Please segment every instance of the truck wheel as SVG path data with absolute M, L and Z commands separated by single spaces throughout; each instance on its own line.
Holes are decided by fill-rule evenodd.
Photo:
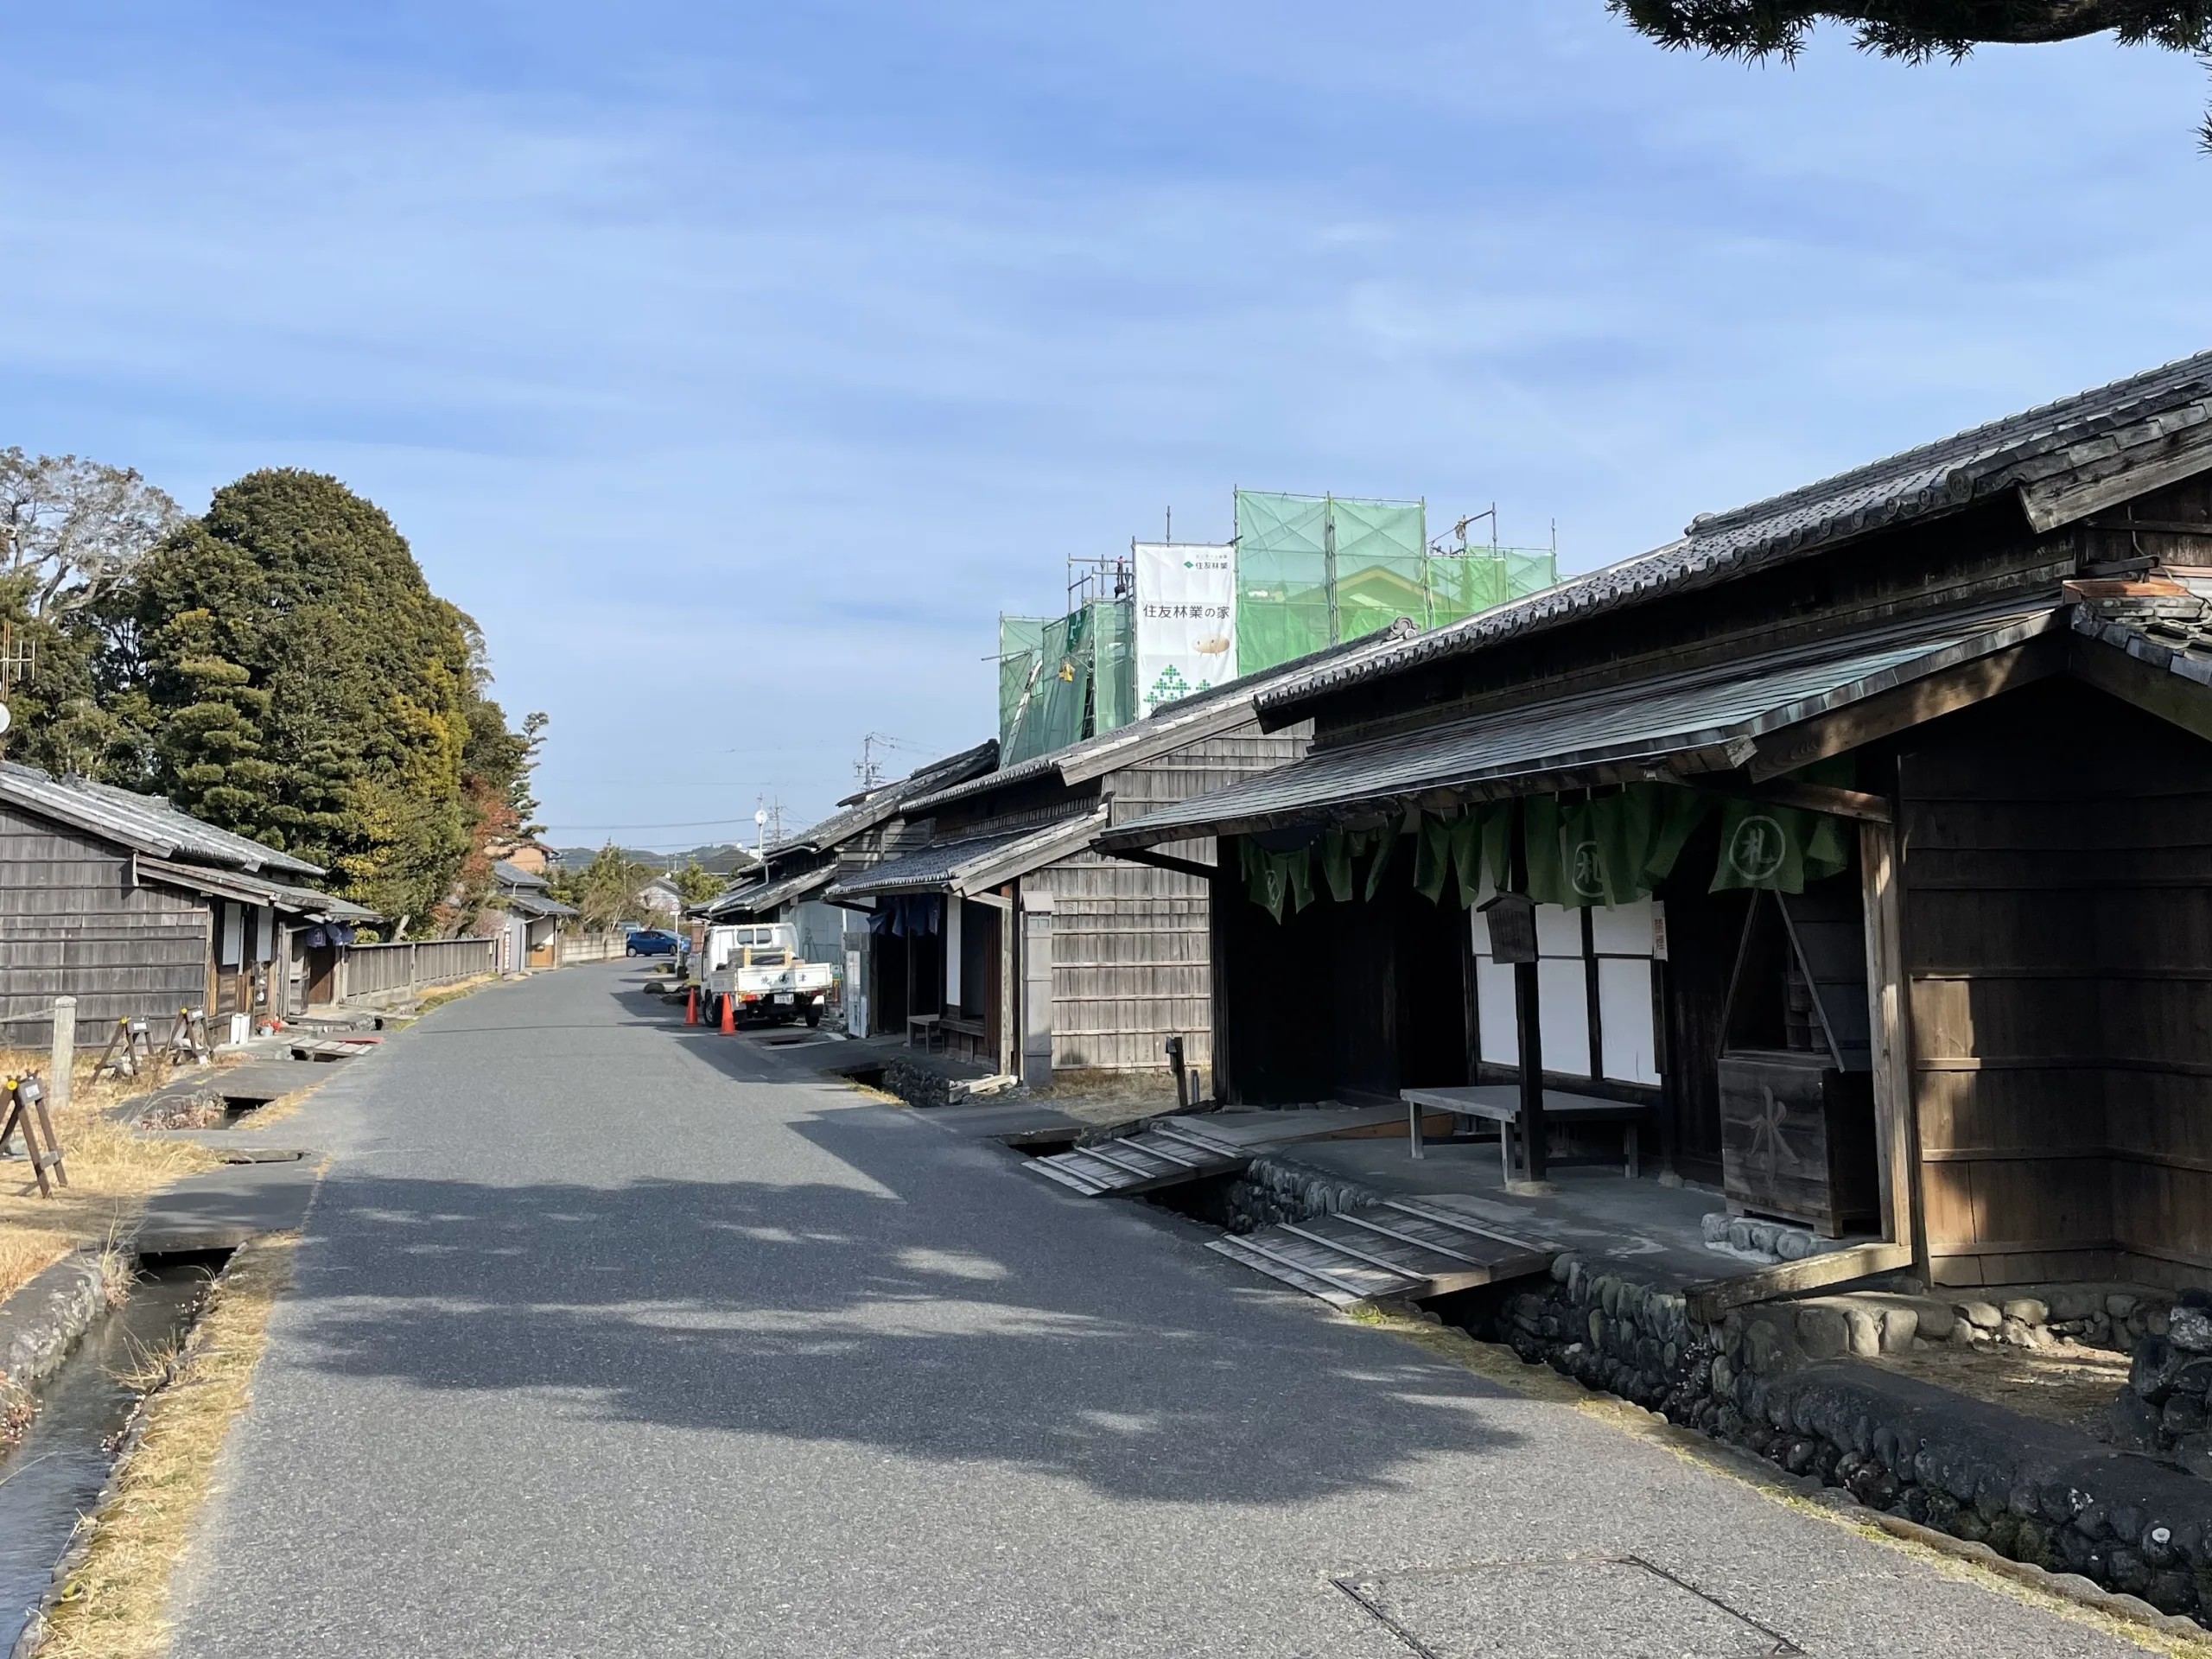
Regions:
M 822 1009 L 817 1006 L 809 1007 L 804 1017 L 805 1024 L 810 1028 L 820 1027 L 822 1016 Z

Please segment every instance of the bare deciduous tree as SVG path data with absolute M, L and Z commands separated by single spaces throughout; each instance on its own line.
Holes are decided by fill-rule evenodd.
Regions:
M 48 621 L 90 603 L 114 587 L 182 517 L 175 501 L 135 471 L 68 455 L 31 457 L 15 447 L 0 449 L 0 575 L 26 578 L 31 616 Z

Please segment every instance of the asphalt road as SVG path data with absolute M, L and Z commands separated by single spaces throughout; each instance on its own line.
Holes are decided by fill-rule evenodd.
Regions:
M 178 1576 L 179 1656 L 400 1655 L 1211 1656 L 1613 1656 L 1716 1659 L 1774 1652 L 1779 1637 L 1810 1656 L 2108 1656 L 2141 1650 L 1772 1498 L 1564 1406 L 1525 1399 L 1256 1279 L 1200 1248 L 1198 1230 L 1122 1202 L 1079 1199 L 983 1147 L 812 1076 L 822 1049 L 777 1050 L 676 1025 L 629 966 L 551 973 L 452 1003 L 323 1088 L 290 1130 L 337 1154 L 200 1535 Z

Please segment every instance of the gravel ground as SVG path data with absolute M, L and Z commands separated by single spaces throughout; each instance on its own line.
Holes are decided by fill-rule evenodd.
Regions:
M 1202 1249 L 1198 1229 L 1128 1204 L 1079 1199 L 983 1147 L 810 1075 L 821 1056 L 684 1028 L 632 965 L 609 963 L 493 988 L 438 1011 L 316 1092 L 289 1130 L 337 1154 L 200 1537 L 178 1578 L 178 1655 L 1250 1656 L 1615 1656 L 1715 1659 L 1773 1652 L 1777 1637 L 1815 1656 L 2109 1656 L 2140 1649 L 1771 1499 L 1561 1405 L 1526 1399 L 1255 1279 Z

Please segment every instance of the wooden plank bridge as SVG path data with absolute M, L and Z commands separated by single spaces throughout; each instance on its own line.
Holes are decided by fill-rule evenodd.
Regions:
M 1242 1169 L 1255 1157 L 1274 1147 L 1344 1134 L 1363 1134 L 1396 1126 L 1402 1108 L 1389 1106 L 1368 1109 L 1330 1108 L 1236 1112 L 1156 1119 L 1148 1129 L 1030 1160 L 1027 1167 L 1088 1196 L 1132 1195 Z
M 1417 1300 L 1477 1286 L 1548 1274 L 1557 1251 L 1542 1243 L 1511 1234 L 1437 1203 L 1407 1198 L 1258 1230 L 1250 1235 L 1225 1235 L 1207 1247 L 1278 1281 L 1340 1306 L 1379 1298 Z

